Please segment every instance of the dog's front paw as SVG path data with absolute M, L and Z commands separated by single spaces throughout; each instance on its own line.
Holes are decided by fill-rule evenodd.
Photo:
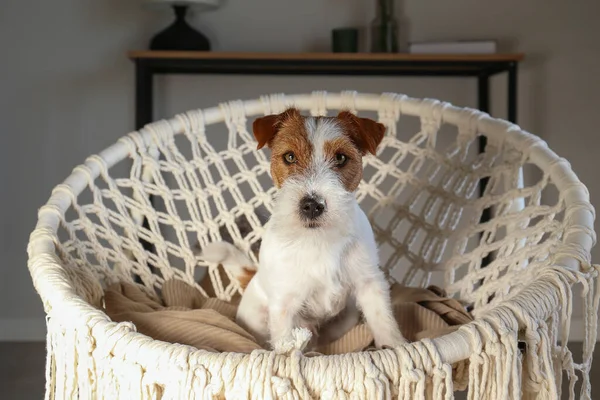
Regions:
M 291 335 L 287 335 L 279 338 L 273 341 L 272 345 L 273 351 L 279 354 L 286 354 L 291 352 L 297 350 L 303 351 L 312 338 L 312 334 L 311 331 L 305 328 L 297 328 L 292 331 Z

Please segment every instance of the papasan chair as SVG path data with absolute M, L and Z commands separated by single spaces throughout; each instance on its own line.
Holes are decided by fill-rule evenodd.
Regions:
M 322 399 L 454 398 L 455 392 L 466 390 L 470 399 L 559 399 L 563 394 L 563 374 L 568 377 L 567 393 L 574 399 L 577 379 L 579 398 L 591 399 L 589 373 L 597 334 L 598 268 L 591 263 L 590 251 L 595 243 L 594 212 L 587 190 L 564 159 L 556 155 L 542 140 L 512 124 L 473 109 L 461 108 L 436 100 L 411 98 L 396 93 L 362 94 L 351 91 L 333 94 L 324 92 L 296 95 L 273 94 L 247 101 L 233 101 L 202 110 L 194 110 L 150 124 L 121 138 L 114 145 L 89 158 L 52 191 L 50 199 L 39 211 L 39 219 L 28 244 L 29 270 L 47 313 L 46 399 L 136 399 L 243 398 Z M 391 281 L 422 288 L 434 282 L 468 308 L 474 320 L 441 337 L 418 340 L 397 348 L 332 355 L 306 355 L 299 349 L 281 355 L 264 349 L 245 353 L 204 351 L 188 345 L 160 341 L 143 334 L 130 321 L 114 322 L 103 310 L 105 288 L 115 282 L 128 282 L 152 296 L 159 292 L 167 279 L 178 278 L 207 295 L 227 301 L 243 290 L 236 280 L 227 280 L 220 266 L 203 261 L 193 249 L 226 236 L 253 260 L 274 195 L 266 151 L 257 149 L 250 125 L 256 117 L 280 112 L 290 105 L 315 116 L 346 109 L 382 122 L 388 128 L 377 155 L 364 158 L 365 173 L 356 195 L 371 222 L 380 248 L 381 266 Z M 584 324 L 583 354 L 575 357 L 568 348 L 574 293 L 582 293 Z M 235 222 L 242 217 L 251 230 L 242 233 Z M 197 282 L 208 275 L 211 293 Z M 488 139 L 483 152 L 478 146 L 482 137 Z

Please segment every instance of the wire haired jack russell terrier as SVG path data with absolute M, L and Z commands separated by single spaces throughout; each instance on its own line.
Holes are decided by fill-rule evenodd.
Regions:
M 335 117 L 306 117 L 293 107 L 282 113 L 258 118 L 252 123 L 259 150 L 267 145 L 271 150 L 271 175 L 277 190 L 272 216 L 266 224 L 259 255 L 259 269 L 252 268 L 252 262 L 233 245 L 223 242 L 211 243 L 203 249 L 202 256 L 206 261 L 220 263 L 246 287 L 237 312 L 237 322 L 255 337 L 260 344 L 281 352 L 290 351 L 296 341 L 295 330 L 304 328 L 312 333 L 311 344 L 327 343 L 339 338 L 358 322 L 361 312 L 374 337 L 376 347 L 397 346 L 407 342 L 400 331 L 392 311 L 388 284 L 379 266 L 378 252 L 370 222 L 356 201 L 355 192 L 362 178 L 362 157 L 368 153 L 375 154 L 385 132 L 384 124 L 343 111 Z

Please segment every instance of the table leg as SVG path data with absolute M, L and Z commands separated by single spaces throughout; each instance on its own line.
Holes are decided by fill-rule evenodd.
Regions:
M 478 110 L 483 111 L 481 112 L 489 113 L 490 98 L 489 93 L 489 75 L 485 74 L 478 77 Z M 479 152 L 484 153 L 487 142 L 487 138 L 484 136 L 479 136 Z M 483 195 L 485 188 L 487 184 L 488 178 L 483 178 L 480 188 L 480 195 Z M 486 221 L 490 219 L 488 214 Z
M 509 63 L 508 74 L 508 112 L 508 120 L 513 123 L 516 123 L 517 119 L 517 62 Z
M 489 95 L 489 74 L 484 74 L 479 76 L 478 77 L 478 100 L 477 98 L 478 106 L 478 110 L 483 111 L 481 112 L 489 113 L 490 96 Z M 487 138 L 483 136 L 479 138 L 479 149 L 482 153 L 485 149 Z
M 489 81 L 489 74 L 483 74 L 478 77 L 478 109 L 483 112 L 489 113 L 490 106 Z M 483 210 L 480 221 L 482 223 L 489 221 L 491 218 L 491 208 L 487 208 Z M 487 140 L 486 136 L 479 136 L 479 152 L 482 153 L 485 151 Z M 486 177 L 480 180 L 480 197 L 484 194 L 489 178 Z M 491 256 L 487 255 L 482 261 L 482 267 L 487 266 L 491 261 Z
M 153 118 L 153 71 L 144 61 L 137 59 L 135 66 L 135 129 L 138 130 L 142 128 L 147 124 L 152 122 Z M 156 251 L 153 244 L 141 239 L 139 240 L 145 250 L 152 253 Z M 150 229 L 147 217 L 145 215 L 141 226 L 148 230 Z M 136 282 L 141 283 L 140 277 L 135 277 Z M 153 204 L 153 196 L 149 196 L 150 203 Z M 153 266 L 149 265 L 151 271 Z
M 153 120 L 153 72 L 143 60 L 136 60 L 135 83 L 135 129 L 138 130 Z

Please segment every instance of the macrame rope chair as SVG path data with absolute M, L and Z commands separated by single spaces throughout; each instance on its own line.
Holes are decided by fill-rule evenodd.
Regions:
M 591 399 L 589 372 L 596 339 L 598 298 L 598 269 L 590 263 L 590 250 L 595 243 L 594 214 L 587 190 L 565 161 L 549 149 L 544 141 L 512 124 L 472 109 L 458 108 L 439 101 L 414 99 L 399 94 L 315 93 L 304 95 L 272 95 L 249 101 L 234 101 L 156 122 L 126 136 L 100 154 L 92 156 L 53 191 L 50 200 L 39 210 L 39 219 L 28 246 L 30 272 L 47 314 L 47 341 L 46 398 L 161 399 L 215 398 L 408 398 L 453 398 L 454 391 L 468 389 L 468 399 L 560 398 L 563 370 L 568 375 L 570 399 L 575 397 L 575 381 L 582 377 L 580 397 Z M 206 352 L 185 345 L 160 342 L 137 332 L 133 323 L 113 323 L 102 310 L 103 290 L 109 283 L 138 281 L 153 296 L 167 279 L 178 278 L 205 292 L 197 281 L 208 272 L 216 296 L 227 301 L 240 290 L 236 280 L 225 284 L 220 266 L 204 263 L 193 249 L 227 235 L 255 260 L 253 249 L 260 240 L 264 218 L 271 211 L 274 191 L 269 175 L 268 151 L 258 151 L 250 127 L 255 117 L 280 112 L 291 104 L 312 115 L 333 115 L 344 108 L 378 120 L 389 127 L 377 157 L 366 156 L 364 179 L 356 194 L 372 223 L 381 251 L 381 264 L 390 278 L 407 285 L 424 286 L 437 278 L 448 294 L 469 305 L 475 320 L 446 336 L 414 342 L 398 348 L 330 356 L 305 356 L 298 350 L 284 355 L 262 350 L 247 354 Z M 573 308 L 573 289 L 579 285 L 583 294 L 584 353 L 575 360 L 567 345 Z M 242 218 L 253 230 L 244 236 L 235 222 Z M 488 138 L 484 153 L 477 151 L 480 136 Z

